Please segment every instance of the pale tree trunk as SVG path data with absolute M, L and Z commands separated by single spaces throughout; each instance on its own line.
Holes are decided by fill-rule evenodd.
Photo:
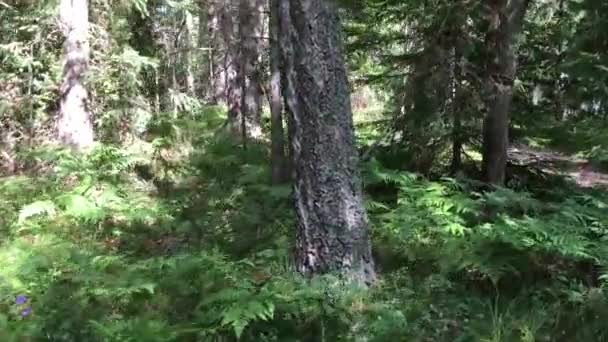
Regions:
M 288 180 L 288 175 L 284 136 L 283 115 L 283 108 L 281 86 L 281 55 L 279 41 L 279 0 L 270 0 L 269 6 L 270 8 L 270 21 L 269 25 L 270 33 L 270 100 L 271 122 L 271 157 L 272 179 L 272 184 L 281 184 Z
M 507 162 L 509 114 L 513 91 L 513 85 L 516 72 L 516 61 L 515 40 L 523 25 L 523 20 L 529 0 L 487 0 L 488 8 L 489 28 L 485 39 L 486 59 L 485 99 L 487 110 L 483 125 L 483 151 L 482 171 L 486 181 L 491 184 L 500 185 L 504 183 Z
M 201 57 L 198 92 L 199 98 L 204 99 L 214 104 L 217 103 L 217 90 L 216 92 L 217 83 L 214 76 L 216 65 L 217 43 L 217 38 L 219 30 L 219 22 L 216 9 L 216 0 L 199 0 L 198 5 L 199 14 L 198 43 L 199 53 Z
M 58 138 L 61 143 L 79 150 L 90 148 L 94 142 L 93 126 L 90 113 L 87 107 L 88 97 L 88 92 L 84 84 L 84 76 L 87 71 L 90 51 L 88 39 L 89 22 L 88 17 L 88 5 L 87 0 L 60 0 L 60 25 L 65 38 L 64 47 L 64 59 L 63 82 L 61 86 L 61 94 L 59 114 L 57 125 Z
M 193 30 L 193 19 L 192 15 L 189 10 L 185 10 L 185 16 L 184 39 L 185 40 L 184 49 L 183 60 L 185 72 L 185 81 L 186 93 L 190 96 L 194 96 L 195 92 L 194 75 L 192 69 L 192 52 L 194 49 L 194 45 L 192 36 Z
M 166 51 L 168 57 L 167 62 L 167 66 L 170 73 L 171 82 L 170 93 L 171 108 L 173 113 L 173 117 L 177 118 L 179 110 L 179 104 L 176 100 L 175 96 L 181 91 L 178 80 L 178 65 L 180 61 L 180 39 L 182 34 L 185 21 L 180 21 L 174 16 L 169 32 L 172 32 L 166 36 L 167 40 Z
M 297 216 L 296 262 L 299 272 L 309 275 L 336 272 L 360 284 L 371 284 L 376 278 L 372 257 L 367 215 L 364 206 L 360 181 L 348 84 L 342 51 L 342 39 L 336 2 L 327 0 L 281 0 L 280 19 L 281 48 L 284 59 L 284 68 L 286 84 L 284 90 L 290 118 L 290 130 L 295 172 L 294 196 Z
M 240 0 L 239 13 L 239 34 L 241 51 L 239 55 L 238 82 L 242 89 L 240 120 L 241 120 L 241 128 L 239 133 L 248 138 L 258 139 L 262 136 L 261 123 L 261 101 L 258 60 L 260 51 L 262 47 L 260 43 L 263 33 L 263 24 L 262 17 L 264 9 L 264 0 Z

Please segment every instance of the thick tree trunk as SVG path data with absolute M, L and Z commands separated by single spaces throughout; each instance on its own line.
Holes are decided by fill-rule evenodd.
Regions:
M 270 30 L 270 71 L 271 75 L 270 84 L 271 137 L 271 157 L 272 179 L 272 184 L 281 184 L 288 180 L 288 175 L 284 136 L 283 117 L 283 108 L 281 86 L 281 55 L 279 41 L 279 0 L 270 0 L 270 22 L 269 26 Z
M 60 20 L 61 28 L 65 38 L 64 49 L 64 59 L 63 82 L 61 86 L 61 96 L 59 114 L 57 125 L 57 132 L 59 140 L 62 144 L 81 150 L 90 147 L 94 141 L 93 125 L 87 105 L 88 97 L 88 92 L 84 84 L 84 76 L 87 70 L 90 52 L 88 38 L 89 23 L 88 18 L 88 5 L 87 0 L 61 0 L 60 5 Z
M 252 138 L 256 139 L 262 137 L 261 122 L 261 100 L 258 59 L 261 48 L 261 39 L 263 32 L 263 24 L 262 17 L 264 9 L 264 0 L 240 0 L 239 15 L 239 34 L 241 51 L 240 54 L 240 65 L 238 71 L 238 81 L 242 89 L 240 121 L 241 119 L 241 134 L 248 138 Z
M 516 73 L 516 64 L 515 39 L 523 24 L 523 19 L 527 8 L 528 0 L 488 0 L 489 14 L 489 26 L 486 38 L 486 68 L 485 91 L 487 112 L 483 125 L 483 154 L 482 171 L 487 182 L 499 185 L 504 183 L 507 160 L 509 113 L 513 90 L 513 84 Z
M 374 281 L 376 277 L 372 258 L 367 216 L 364 206 L 357 162 L 351 106 L 346 72 L 341 48 L 342 40 L 336 2 L 327 0 L 281 0 L 281 46 L 284 59 L 284 68 L 286 84 L 284 94 L 290 115 L 290 131 L 296 177 L 294 191 L 297 216 L 298 220 L 296 257 L 298 270 L 307 275 L 337 272 L 356 282 L 368 284 Z

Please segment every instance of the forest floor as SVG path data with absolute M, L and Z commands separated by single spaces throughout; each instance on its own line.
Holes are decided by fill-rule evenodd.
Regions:
M 516 143 L 509 147 L 509 159 L 511 163 L 521 166 L 532 167 L 547 174 L 564 176 L 575 182 L 579 187 L 586 188 L 604 188 L 608 189 L 608 171 L 604 170 L 585 158 L 548 148 L 533 147 L 522 143 Z

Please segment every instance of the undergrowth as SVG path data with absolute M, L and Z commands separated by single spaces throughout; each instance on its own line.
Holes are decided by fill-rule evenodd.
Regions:
M 292 269 L 291 255 L 294 218 L 291 208 L 290 188 L 269 186 L 268 148 L 263 142 L 245 148 L 225 137 L 212 110 L 201 117 L 170 122 L 158 119 L 138 148 L 125 150 L 111 145 L 100 145 L 86 157 L 56 150 L 25 151 L 20 157 L 31 171 L 0 179 L 0 341 L 329 341 L 601 341 L 608 337 L 606 290 L 608 251 L 606 247 L 608 196 L 603 192 L 564 187 L 536 193 L 503 189 L 487 193 L 475 182 L 462 179 L 428 180 L 413 174 L 389 169 L 374 160 L 365 164 L 365 179 L 374 240 L 374 255 L 381 274 L 379 283 L 368 291 L 351 288 L 329 276 L 311 280 L 301 278 Z

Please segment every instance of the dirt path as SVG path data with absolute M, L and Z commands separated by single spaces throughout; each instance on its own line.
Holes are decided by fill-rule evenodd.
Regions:
M 603 188 L 608 189 L 608 173 L 601 171 L 594 167 L 588 160 L 574 156 L 560 153 L 555 151 L 536 148 L 521 144 L 515 144 L 510 147 L 508 152 L 510 161 L 518 165 L 536 167 L 544 172 L 552 174 L 560 175 L 571 178 L 578 186 L 585 188 Z

